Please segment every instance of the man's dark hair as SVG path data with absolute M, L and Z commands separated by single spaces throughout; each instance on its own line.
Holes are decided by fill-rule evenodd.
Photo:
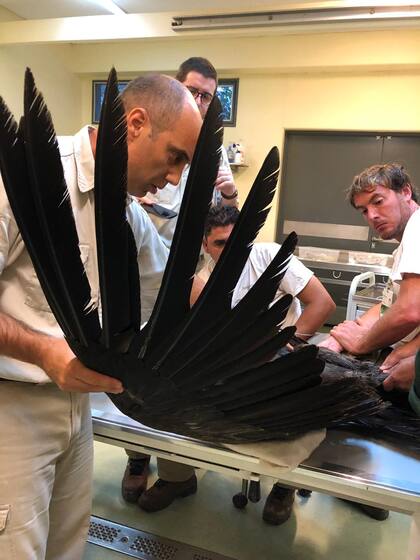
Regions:
M 206 78 L 209 78 L 215 80 L 217 86 L 218 79 L 216 70 L 209 60 L 202 57 L 191 57 L 185 61 L 181 64 L 176 75 L 176 79 L 181 82 L 184 82 L 188 73 L 193 71 L 198 73 L 202 75 Z
M 213 229 L 219 227 L 223 227 L 235 224 L 237 221 L 240 213 L 237 207 L 233 206 L 214 206 L 210 208 L 210 209 L 205 222 L 204 234 L 206 238 L 210 234 Z
M 121 95 L 122 100 L 126 113 L 134 108 L 139 107 L 146 109 L 149 115 L 152 127 L 153 133 L 157 133 L 171 129 L 181 113 L 185 103 L 186 97 L 186 92 L 184 87 L 176 80 L 168 76 L 160 74 L 150 74 L 136 78 L 129 82 Z
M 412 195 L 411 197 L 413 201 L 418 202 L 418 198 L 416 190 L 412 183 L 410 176 L 404 171 L 404 167 L 397 163 L 387 163 L 389 164 L 375 165 L 370 167 L 354 177 L 353 182 L 347 191 L 347 198 L 355 208 L 354 196 L 362 192 L 370 192 L 374 190 L 376 186 L 381 186 L 399 192 L 406 186 L 410 187 Z

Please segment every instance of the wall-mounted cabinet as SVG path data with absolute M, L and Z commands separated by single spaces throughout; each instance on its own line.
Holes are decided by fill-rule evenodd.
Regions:
M 346 200 L 345 192 L 355 175 L 370 165 L 394 161 L 403 164 L 412 177 L 414 184 L 420 183 L 420 134 L 414 134 L 374 132 L 368 133 L 360 132 L 286 131 L 276 238 L 280 243 L 291 230 L 295 230 L 299 236 L 299 244 L 337 249 L 390 253 L 396 247 L 395 243 L 384 242 L 376 239 L 361 215 Z
M 383 242 L 370 230 L 360 213 L 355 210 L 346 199 L 345 192 L 352 182 L 354 176 L 367 167 L 376 163 L 397 162 L 404 165 L 415 185 L 420 183 L 420 134 L 336 132 L 321 132 L 287 131 L 285 142 L 276 239 L 280 244 L 290 231 L 296 231 L 299 237 L 299 247 L 322 248 L 321 254 L 338 252 L 338 259 L 312 258 L 309 262 L 300 249 L 298 255 L 314 272 L 330 293 L 338 308 L 329 322 L 333 324 L 345 319 L 349 287 L 354 276 L 364 271 L 365 267 L 357 262 L 350 266 L 347 262 L 343 264 L 341 257 L 351 251 L 359 251 L 390 254 L 398 245 L 394 242 Z M 385 276 L 390 263 L 385 267 L 374 271 Z M 380 255 L 367 255 L 376 258 Z M 383 282 L 384 276 L 378 280 Z

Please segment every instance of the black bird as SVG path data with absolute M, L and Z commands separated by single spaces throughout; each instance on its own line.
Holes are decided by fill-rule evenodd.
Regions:
M 289 236 L 266 271 L 239 304 L 231 310 L 231 294 L 249 254 L 252 244 L 268 213 L 278 180 L 279 152 L 273 147 L 264 162 L 241 212 L 239 220 L 205 288 L 193 308 L 189 308 L 189 296 L 202 238 L 204 224 L 219 164 L 222 129 L 219 101 L 214 100 L 207 113 L 194 155 L 167 266 L 153 313 L 145 328 L 140 331 L 140 288 L 134 240 L 125 216 L 127 152 L 124 109 L 118 94 L 116 72 L 111 70 L 101 115 L 95 165 L 95 214 L 102 315 L 87 306 L 90 299 L 90 289 L 79 254 L 77 234 L 67 191 L 51 117 L 28 69 L 25 77 L 24 116 L 18 126 L 2 98 L 0 102 L 0 168 L 11 206 L 48 302 L 72 350 L 87 367 L 122 380 L 125 389 L 122 394 L 109 396 L 122 412 L 154 428 L 215 442 L 242 442 L 292 438 L 335 422 L 369 416 L 386 408 L 373 385 L 366 380 L 338 376 L 327 383 L 322 382 L 323 360 L 319 359 L 317 347 L 309 345 L 285 356 L 274 355 L 293 336 L 294 328 L 278 329 L 292 299 L 288 295 L 269 307 L 297 242 L 295 233 Z

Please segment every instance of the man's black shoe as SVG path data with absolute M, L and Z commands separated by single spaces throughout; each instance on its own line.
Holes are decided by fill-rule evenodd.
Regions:
M 136 503 L 141 495 L 147 488 L 147 481 L 149 470 L 150 457 L 144 457 L 146 458 L 136 459 L 129 458 L 122 481 L 122 496 L 127 502 Z
M 384 509 L 364 504 L 359 503 L 357 504 L 356 504 L 358 508 L 371 518 L 379 521 L 383 521 L 387 519 L 389 516 L 389 511 Z
M 166 481 L 162 479 L 158 479 L 155 484 L 142 494 L 138 500 L 138 504 L 143 511 L 152 512 L 159 511 L 167 507 L 177 498 L 181 498 L 196 493 L 197 489 L 197 480 L 195 475 L 194 475 L 185 481 L 175 482 Z
M 291 514 L 295 496 L 295 489 L 285 488 L 276 483 L 273 487 L 267 498 L 262 515 L 264 521 L 273 525 L 280 525 L 286 522 L 289 518 Z

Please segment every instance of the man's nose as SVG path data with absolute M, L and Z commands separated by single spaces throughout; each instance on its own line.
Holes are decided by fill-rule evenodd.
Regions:
M 374 222 L 376 221 L 378 217 L 378 213 L 375 207 L 372 207 L 367 209 L 367 217 L 368 221 Z
M 180 181 L 183 170 L 185 166 L 185 164 L 179 164 L 181 165 L 171 167 L 166 176 L 166 181 L 172 184 L 173 185 L 177 185 Z

